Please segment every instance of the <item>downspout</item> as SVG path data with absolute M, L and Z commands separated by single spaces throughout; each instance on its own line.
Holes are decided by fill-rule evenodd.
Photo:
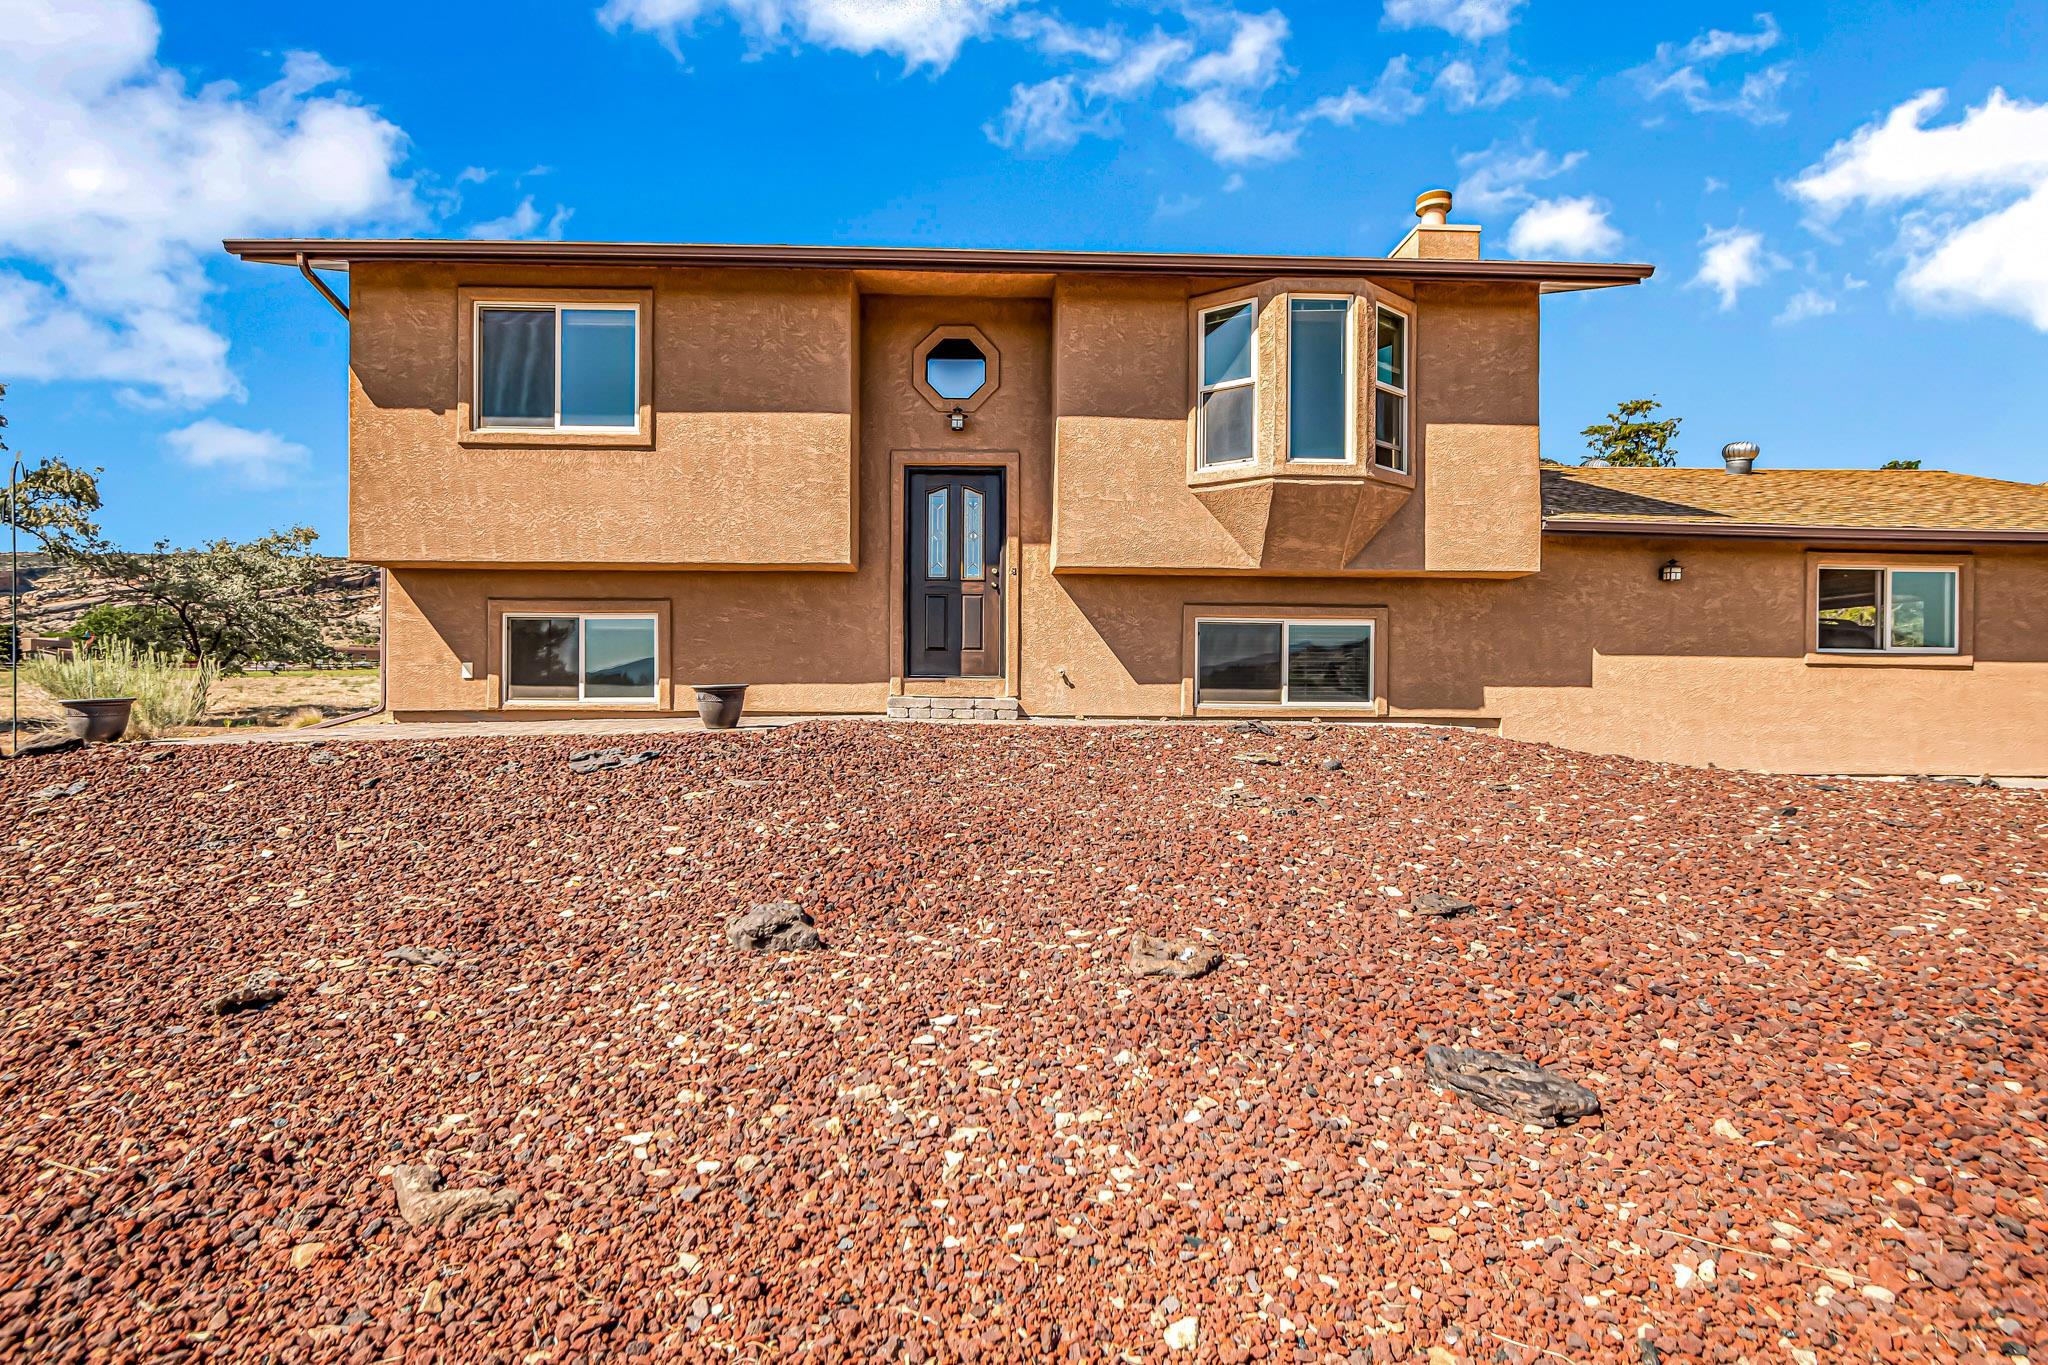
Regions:
M 380 567 L 378 571 L 379 616 L 378 663 L 379 674 L 377 703 L 371 708 L 322 720 L 310 728 L 318 729 L 341 725 L 383 713 L 388 700 L 388 571 Z M 335 310 L 346 323 L 350 318 L 349 308 L 312 269 L 304 252 L 296 254 L 296 265 L 301 274 Z
M 349 319 L 349 308 L 319 276 L 312 269 L 304 252 L 296 254 L 296 265 L 302 275 L 340 315 L 345 322 Z

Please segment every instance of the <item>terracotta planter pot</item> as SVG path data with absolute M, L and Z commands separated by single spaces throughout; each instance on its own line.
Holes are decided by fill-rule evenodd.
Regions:
M 695 690 L 700 718 L 705 728 L 721 730 L 734 728 L 739 721 L 742 713 L 747 685 L 743 684 L 700 685 Z
M 58 704 L 66 710 L 66 726 L 73 736 L 89 742 L 110 742 L 121 738 L 128 725 L 134 698 L 61 699 Z

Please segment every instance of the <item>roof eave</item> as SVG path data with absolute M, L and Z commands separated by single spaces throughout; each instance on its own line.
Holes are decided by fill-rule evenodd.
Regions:
M 1542 529 L 1548 534 L 1600 535 L 1663 538 L 1677 537 L 1817 540 L 1863 544 L 1919 543 L 2026 544 L 2048 543 L 2048 529 L 2008 529 L 1896 527 L 1854 527 L 1822 524 L 1712 523 L 1635 519 L 1629 520 L 1545 516 Z
M 1346 275 L 1444 281 L 1536 283 L 1547 293 L 1638 284 L 1655 272 L 1648 264 L 1514 261 L 1445 261 L 1402 258 L 1126 252 L 981 250 L 951 248 L 569 242 L 454 241 L 418 239 L 228 239 L 223 249 L 246 262 L 297 266 L 302 258 L 317 269 L 346 270 L 356 261 L 456 264 L 927 270 L 969 273 L 1067 273 L 1200 276 Z

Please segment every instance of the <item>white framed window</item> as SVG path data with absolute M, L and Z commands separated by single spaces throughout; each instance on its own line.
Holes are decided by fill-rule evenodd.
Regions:
M 1821 653 L 1955 653 L 1959 649 L 1957 624 L 1960 571 L 1953 567 L 1870 566 L 1843 564 L 1818 568 L 1816 646 Z
M 1196 706 L 1233 705 L 1372 708 L 1376 703 L 1373 661 L 1376 626 L 1372 620 L 1253 618 L 1198 619 L 1195 628 Z
M 1202 468 L 1251 462 L 1255 451 L 1257 339 L 1257 305 L 1249 300 L 1206 309 L 1199 314 L 1200 340 L 1199 366 L 1201 379 L 1198 411 L 1197 464 Z
M 1409 372 L 1410 322 L 1406 314 L 1380 303 L 1375 311 L 1374 463 L 1380 467 L 1399 472 L 1409 472 Z
M 559 704 L 617 704 L 657 701 L 659 643 L 657 617 L 647 614 L 507 613 L 503 621 L 504 699 L 509 702 L 551 702 Z
M 473 321 L 474 424 L 478 430 L 533 430 L 572 433 L 613 433 L 639 430 L 641 317 L 639 305 L 628 303 L 527 303 L 478 300 Z
M 1348 462 L 1354 458 L 1355 399 L 1352 300 L 1349 296 L 1293 295 L 1288 298 L 1288 460 L 1293 461 Z

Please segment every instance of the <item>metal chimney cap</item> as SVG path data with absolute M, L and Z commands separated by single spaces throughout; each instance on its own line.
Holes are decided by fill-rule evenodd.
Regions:
M 1732 474 L 1748 475 L 1753 472 L 1753 465 L 1760 452 L 1759 446 L 1755 442 L 1737 441 L 1724 445 L 1722 455 L 1727 471 Z
M 1434 226 L 1444 224 L 1452 207 L 1452 191 L 1440 188 L 1424 192 L 1415 200 L 1415 214 L 1425 224 Z

